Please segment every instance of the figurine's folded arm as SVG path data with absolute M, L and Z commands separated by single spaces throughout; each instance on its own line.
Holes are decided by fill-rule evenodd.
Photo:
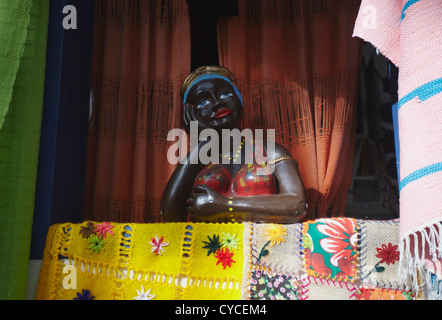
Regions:
M 198 155 L 198 151 L 201 146 L 201 142 L 200 145 L 188 154 L 185 161 L 179 164 L 170 178 L 163 192 L 161 203 L 160 212 L 165 222 L 180 222 L 187 221 L 187 200 L 190 196 L 195 177 L 202 169 L 205 166 L 192 158 L 199 156 Z
M 274 173 L 278 180 L 279 186 L 279 193 L 270 195 L 257 195 L 253 197 L 238 197 L 231 199 L 231 205 L 228 210 L 232 212 L 242 212 L 249 213 L 251 218 L 246 218 L 247 220 L 272 222 L 277 223 L 294 223 L 298 222 L 305 216 L 307 209 L 304 187 L 298 171 L 296 161 L 294 160 L 288 160 L 278 163 L 275 167 Z
M 268 155 L 274 174 L 278 181 L 279 191 L 277 194 L 262 195 L 257 195 L 246 197 L 224 197 L 212 189 L 204 185 L 194 188 L 188 201 L 190 217 L 193 220 L 207 220 L 216 219 L 229 221 L 251 221 L 285 223 L 295 223 L 301 220 L 305 216 L 307 209 L 304 186 L 299 172 L 297 163 L 286 149 L 277 144 L 274 153 Z
M 289 160 L 276 164 L 274 173 L 278 180 L 279 184 L 279 194 L 257 195 L 246 197 L 224 197 L 209 187 L 202 185 L 194 188 L 188 201 L 190 216 L 191 220 L 198 221 L 216 220 L 225 221 L 247 221 L 262 222 L 285 223 L 294 223 L 298 222 L 305 216 L 307 209 L 304 188 L 297 168 L 297 164 L 295 160 Z

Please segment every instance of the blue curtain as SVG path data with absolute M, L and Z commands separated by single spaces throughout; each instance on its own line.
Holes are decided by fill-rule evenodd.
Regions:
M 36 187 L 36 191 L 30 255 L 30 259 L 42 259 L 46 239 L 46 235 L 50 225 L 57 223 L 70 222 L 79 223 L 82 219 L 86 150 L 89 107 L 90 80 L 93 32 L 94 1 L 82 1 L 50 0 L 46 72 L 41 135 Z M 63 13 L 63 8 L 68 5 L 73 5 L 76 9 L 77 29 L 63 29 L 63 20 L 68 14 Z
M 398 181 L 400 181 L 400 147 L 399 143 L 398 120 L 398 68 L 390 62 L 390 69 L 389 67 L 390 77 L 390 84 L 393 106 L 392 104 L 393 125 L 394 129 L 395 149 L 396 161 L 397 173 Z

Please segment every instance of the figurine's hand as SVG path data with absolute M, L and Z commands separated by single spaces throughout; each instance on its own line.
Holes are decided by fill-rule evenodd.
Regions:
M 183 112 L 183 117 L 184 127 L 188 132 L 190 129 L 190 121 L 192 121 L 194 119 L 192 113 L 193 108 L 194 110 L 194 106 L 189 103 L 185 103 L 184 105 Z
M 188 133 L 190 130 L 190 122 L 193 121 L 198 121 L 198 129 L 200 131 L 211 128 L 208 124 L 202 123 L 204 122 L 198 120 L 196 113 L 197 112 L 197 108 L 196 106 L 189 103 L 184 103 L 183 115 L 184 128 Z
M 218 213 L 222 212 L 225 208 L 226 198 L 219 193 L 213 189 L 205 185 L 199 185 L 192 189 L 191 197 L 187 200 L 188 207 L 188 211 L 192 220 L 198 220 L 199 217 L 206 217 Z

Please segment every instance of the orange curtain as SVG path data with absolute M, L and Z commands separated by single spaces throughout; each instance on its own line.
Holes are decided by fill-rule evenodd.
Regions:
M 239 0 L 239 16 L 219 19 L 218 33 L 220 64 L 232 70 L 238 80 L 245 102 L 243 128 L 275 129 L 277 142 L 283 144 L 297 160 L 305 186 L 309 208 L 308 218 L 344 215 L 346 193 L 351 181 L 354 152 L 355 112 L 357 102 L 358 80 L 361 52 L 361 40 L 351 37 L 360 2 L 353 0 Z
M 127 222 L 161 222 L 159 211 L 162 192 L 174 168 L 167 160 L 167 149 L 173 142 L 167 142 L 167 134 L 170 129 L 182 127 L 181 120 L 181 101 L 179 94 L 181 83 L 190 71 L 190 30 L 187 1 L 181 0 L 96 0 L 92 76 L 92 88 L 93 100 L 89 127 L 85 192 L 85 204 L 83 216 L 85 220 Z

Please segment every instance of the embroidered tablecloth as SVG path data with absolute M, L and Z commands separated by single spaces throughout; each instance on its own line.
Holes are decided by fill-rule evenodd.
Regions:
M 171 300 L 175 299 L 224 300 L 239 300 L 270 299 L 285 300 L 328 299 L 352 300 L 363 299 L 415 299 L 422 294 L 407 290 L 397 276 L 399 231 L 399 221 L 367 221 L 344 218 L 314 220 L 296 224 L 208 223 L 124 224 L 120 223 L 86 221 L 80 224 L 59 224 L 51 226 L 48 234 L 36 299 L 48 299 L 145 300 L 150 299 Z

